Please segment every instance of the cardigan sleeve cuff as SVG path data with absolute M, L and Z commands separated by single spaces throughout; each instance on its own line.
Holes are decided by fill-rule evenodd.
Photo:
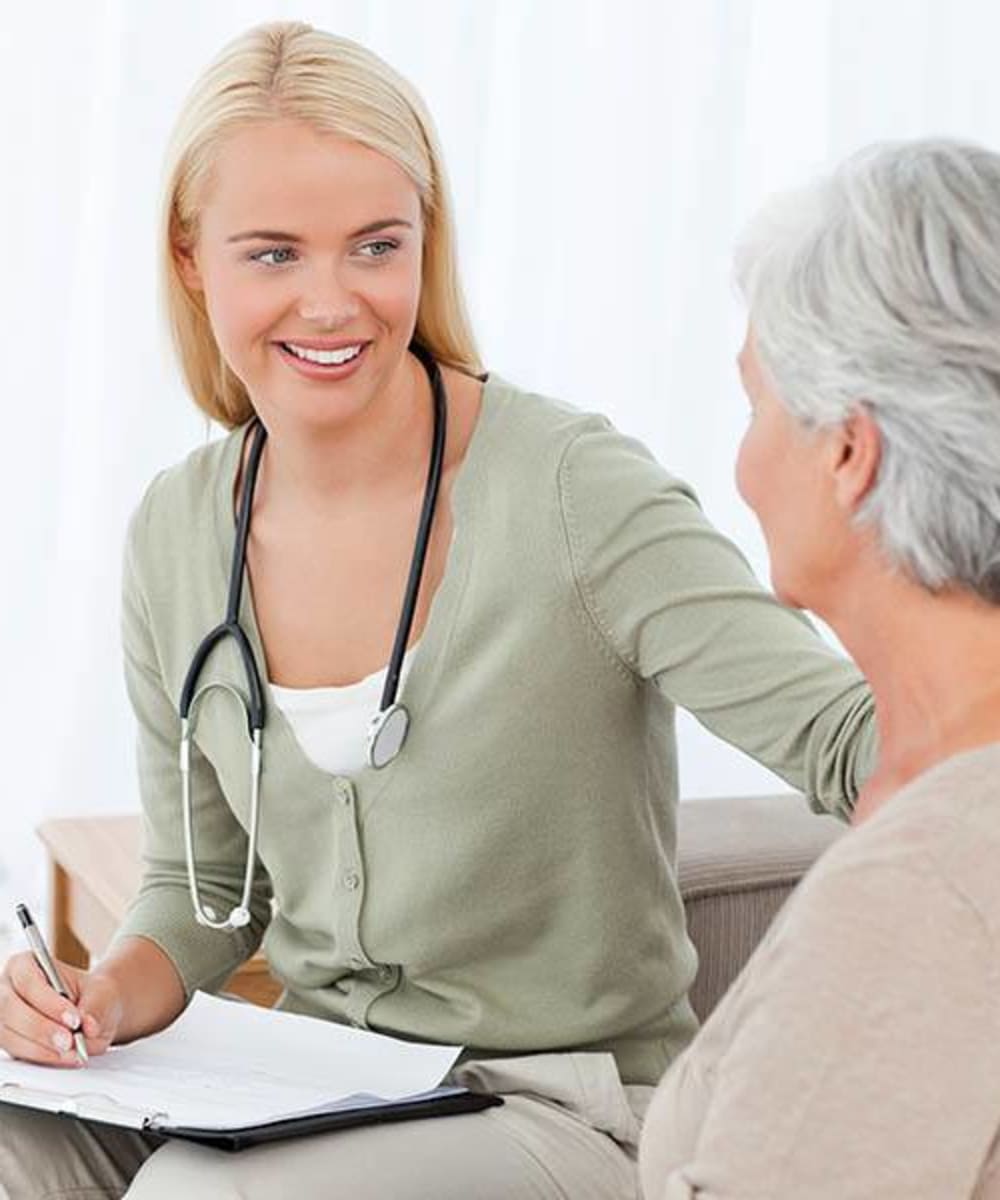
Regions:
M 260 944 L 263 930 L 256 920 L 244 928 L 226 932 L 203 927 L 196 922 L 189 893 L 186 889 L 157 889 L 141 892 L 132 903 L 112 940 L 111 947 L 117 946 L 124 938 L 138 936 L 152 941 L 172 962 L 183 984 L 186 1000 L 190 1000 L 195 990 L 214 991 L 219 989 L 237 967 L 250 958 Z M 202 903 L 213 908 L 221 915 L 229 913 L 230 899 L 214 896 L 209 889 L 203 889 Z

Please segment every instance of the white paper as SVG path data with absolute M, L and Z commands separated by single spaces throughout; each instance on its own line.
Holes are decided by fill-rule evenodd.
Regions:
M 37 1093 L 75 1100 L 82 1116 L 93 1106 L 110 1112 L 112 1105 L 150 1115 L 162 1114 L 162 1124 L 212 1130 L 234 1130 L 337 1106 L 352 1097 L 374 1096 L 389 1102 L 436 1089 L 457 1058 L 462 1047 L 408 1042 L 324 1021 L 197 993 L 184 1013 L 168 1030 L 92 1058 L 86 1067 L 68 1069 L 31 1065 L 0 1056 L 0 1100 L 10 1083 Z

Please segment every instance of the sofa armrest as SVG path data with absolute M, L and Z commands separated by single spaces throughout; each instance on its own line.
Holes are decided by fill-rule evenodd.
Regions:
M 689 935 L 699 955 L 699 969 L 689 997 L 696 1014 L 703 1021 L 742 968 L 788 894 L 820 854 L 848 828 L 835 818 L 813 814 L 802 795 L 791 793 L 779 795 L 688 800 L 678 807 L 678 880 L 685 905 Z

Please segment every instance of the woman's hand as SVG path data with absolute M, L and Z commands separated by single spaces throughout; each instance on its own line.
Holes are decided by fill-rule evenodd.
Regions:
M 0 973 L 0 1047 L 16 1059 L 44 1065 L 71 1067 L 79 1065 L 73 1037 L 74 1031 L 82 1031 L 89 1055 L 102 1055 L 113 1042 L 122 1020 L 123 1005 L 116 980 L 104 974 L 92 974 L 61 962 L 56 965 L 72 999 L 68 1000 L 58 994 L 49 984 L 31 952 L 21 952 L 9 958 Z

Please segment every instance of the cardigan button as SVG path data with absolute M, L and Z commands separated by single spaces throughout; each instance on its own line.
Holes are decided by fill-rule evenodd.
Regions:
M 346 874 L 343 881 L 346 888 L 350 891 L 357 890 L 360 884 L 360 878 L 357 873 L 352 871 Z

